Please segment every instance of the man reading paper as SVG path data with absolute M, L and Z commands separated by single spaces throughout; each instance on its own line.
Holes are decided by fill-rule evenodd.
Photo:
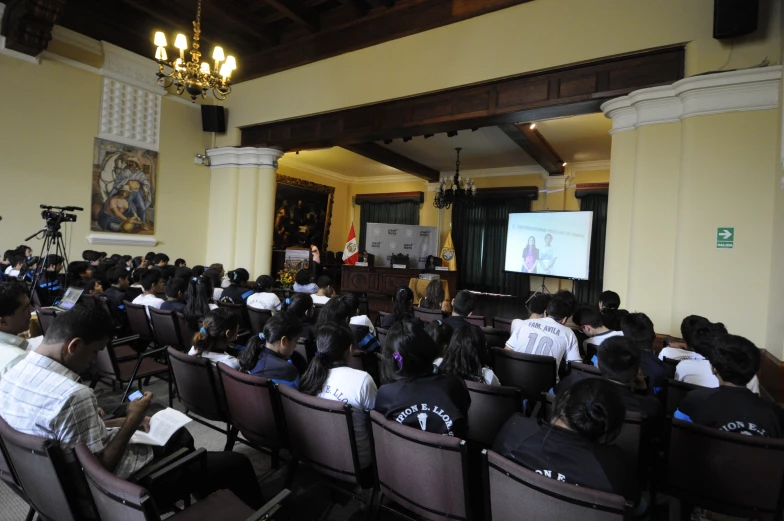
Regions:
M 80 382 L 79 374 L 86 370 L 112 338 L 112 319 L 102 310 L 78 305 L 69 311 L 58 315 L 48 330 L 40 346 L 12 368 L 0 381 L 0 416 L 13 428 L 23 433 L 48 438 L 58 442 L 67 462 L 75 462 L 74 447 L 82 442 L 96 455 L 106 469 L 124 479 L 131 479 L 148 464 L 183 447 L 193 448 L 193 439 L 186 429 L 179 429 L 162 448 L 130 442 L 136 430 L 149 431 L 150 419 L 146 414 L 152 400 L 151 392 L 126 406 L 126 416 L 103 422 L 93 391 Z M 245 456 L 231 452 L 207 453 L 206 467 L 194 466 L 176 477 L 176 487 L 171 483 L 164 483 L 150 491 L 158 504 L 165 505 L 176 488 L 206 495 L 220 489 L 229 489 L 252 508 L 257 509 L 264 503 L 255 474 L 249 461 Z

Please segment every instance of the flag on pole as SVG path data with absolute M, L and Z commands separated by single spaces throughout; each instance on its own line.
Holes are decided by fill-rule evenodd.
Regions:
M 354 229 L 353 223 L 352 222 L 344 250 L 343 257 L 343 263 L 349 265 L 353 265 L 357 262 L 359 257 L 358 252 L 358 245 Z
M 449 269 L 449 271 L 456 271 L 457 267 L 455 252 L 450 231 L 445 241 L 444 245 L 442 249 L 441 256 L 443 260 L 443 266 L 447 266 Z

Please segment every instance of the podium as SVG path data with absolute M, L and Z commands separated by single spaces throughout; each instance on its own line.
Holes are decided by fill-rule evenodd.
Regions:
M 342 268 L 341 285 L 341 291 L 346 291 L 367 294 L 369 306 L 376 311 L 390 311 L 392 307 L 392 298 L 399 287 L 404 286 L 408 287 L 411 278 L 417 278 L 425 271 L 420 269 L 409 269 L 353 266 L 345 264 Z M 446 280 L 449 287 L 449 292 L 453 297 L 457 292 L 457 271 L 437 271 L 442 280 Z

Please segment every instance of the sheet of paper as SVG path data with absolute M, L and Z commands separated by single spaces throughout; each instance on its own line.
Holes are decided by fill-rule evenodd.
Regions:
M 150 431 L 146 433 L 142 431 L 137 431 L 131 438 L 130 443 L 135 443 L 162 446 L 169 440 L 174 433 L 192 421 L 184 414 L 171 408 L 167 408 L 157 413 L 151 417 L 150 424 Z

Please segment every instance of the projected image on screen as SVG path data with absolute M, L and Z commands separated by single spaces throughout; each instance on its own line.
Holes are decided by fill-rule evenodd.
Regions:
M 593 212 L 534 212 L 509 214 L 509 218 L 506 251 L 505 270 L 552 277 L 559 277 L 586 280 L 589 275 L 589 258 Z

